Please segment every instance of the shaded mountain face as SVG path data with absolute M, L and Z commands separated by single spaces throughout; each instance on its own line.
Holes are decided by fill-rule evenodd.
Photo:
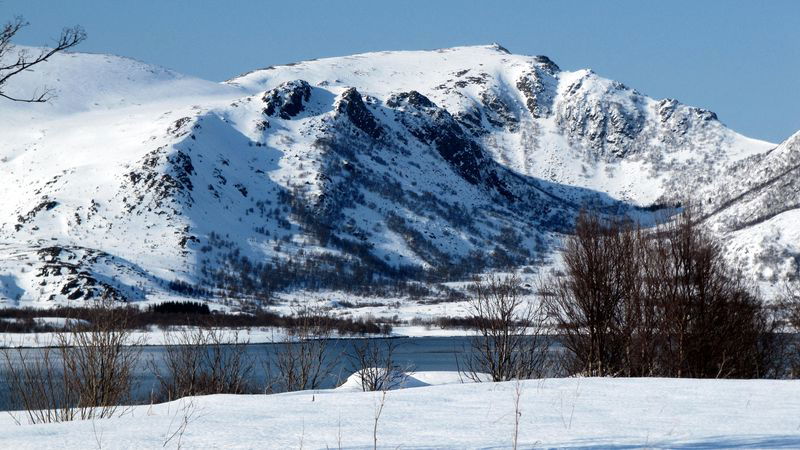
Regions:
M 17 81 L 21 90 L 58 80 L 59 98 L 46 105 L 0 105 L 0 153 L 0 298 L 13 305 L 41 301 L 90 300 L 103 296 L 132 301 L 152 299 L 167 293 L 263 296 L 281 288 L 352 289 L 422 280 L 460 279 L 478 271 L 538 266 L 550 260 L 558 241 L 582 207 L 650 222 L 659 209 L 707 187 L 714 180 L 735 180 L 738 168 L 770 159 L 772 144 L 749 139 L 726 128 L 713 113 L 669 100 L 657 101 L 590 71 L 564 72 L 550 58 L 514 55 L 495 45 L 420 52 L 382 52 L 264 68 L 217 85 L 122 58 L 79 54 L 61 55 Z M 723 188 L 732 199 L 738 186 L 731 181 Z

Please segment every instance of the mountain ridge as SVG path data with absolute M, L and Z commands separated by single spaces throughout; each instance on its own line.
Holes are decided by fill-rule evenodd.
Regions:
M 266 300 L 274 293 L 296 288 L 369 290 L 369 284 L 400 286 L 404 296 L 416 281 L 455 280 L 479 271 L 541 266 L 552 259 L 558 241 L 581 208 L 590 207 L 604 214 L 624 214 L 648 224 L 655 220 L 660 205 L 668 206 L 721 178 L 735 187 L 736 166 L 762 160 L 775 145 L 747 138 L 721 125 L 714 113 L 666 99 L 658 101 L 590 71 L 563 72 L 550 58 L 513 55 L 492 45 L 427 51 L 381 52 L 308 61 L 256 70 L 221 83 L 204 82 L 105 55 L 64 54 L 21 80 L 22 88 L 86 70 L 61 87 L 66 95 L 43 108 L 0 105 L 0 114 L 15 117 L 4 128 L 1 170 L 11 182 L 0 188 L 0 249 L 1 299 L 16 305 L 89 300 L 105 295 L 123 300 L 138 301 L 195 293 Z

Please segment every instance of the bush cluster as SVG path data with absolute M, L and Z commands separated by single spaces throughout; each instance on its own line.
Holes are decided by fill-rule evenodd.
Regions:
M 651 376 L 717 378 L 723 377 L 750 378 L 769 376 L 778 368 L 775 325 L 758 294 L 737 271 L 729 267 L 723 256 L 721 247 L 700 224 L 690 208 L 686 208 L 675 220 L 651 229 L 641 229 L 633 224 L 582 214 L 578 221 L 575 233 L 567 238 L 562 252 L 566 274 L 544 281 L 541 290 L 549 315 L 563 334 L 564 346 L 570 351 L 572 372 L 596 376 Z

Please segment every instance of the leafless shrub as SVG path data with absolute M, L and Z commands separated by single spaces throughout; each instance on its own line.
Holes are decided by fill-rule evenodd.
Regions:
M 787 329 L 788 333 L 785 337 L 783 344 L 786 351 L 784 363 L 788 372 L 789 378 L 800 378 L 800 341 L 797 337 L 797 333 L 800 332 L 800 292 L 786 285 L 778 305 L 779 314 Z
M 97 308 L 88 325 L 56 334 L 53 347 L 33 350 L 2 349 L 7 368 L 10 397 L 27 413 L 29 423 L 59 422 L 80 419 L 106 418 L 123 413 L 130 401 L 134 380 L 133 371 L 137 364 L 141 353 L 140 341 L 134 339 L 125 325 L 126 315 L 106 303 Z
M 250 389 L 248 379 L 254 368 L 253 364 L 246 354 L 247 339 L 240 338 L 239 331 L 212 327 L 181 328 L 178 332 L 166 332 L 165 339 L 163 369 L 159 368 L 155 361 L 150 362 L 160 382 L 160 399 L 171 400 L 188 396 L 225 393 L 238 394 L 247 393 Z
M 134 339 L 126 324 L 127 314 L 108 304 L 97 310 L 97 314 L 88 326 L 57 335 L 65 372 L 69 374 L 66 378 L 66 388 L 76 393 L 79 399 L 78 406 L 80 419 L 105 418 L 113 416 L 121 405 L 130 404 L 134 377 L 133 373 L 141 354 L 141 339 Z
M 198 418 L 198 409 L 193 400 L 189 399 L 188 401 L 182 401 L 178 409 L 171 418 L 166 432 L 164 436 L 164 441 L 162 447 L 165 448 L 173 441 L 177 449 L 182 448 L 182 441 L 189 424 Z
M 512 442 L 512 448 L 515 450 L 518 448 L 518 443 L 520 424 L 522 414 L 521 407 L 521 399 L 523 387 L 521 382 L 518 378 L 515 383 L 514 398 L 514 417 L 514 430 Z
M 521 280 L 515 274 L 504 278 L 491 277 L 486 280 L 476 279 L 472 285 L 473 294 L 469 302 L 472 322 L 477 330 L 477 335 L 470 340 L 464 356 L 459 363 L 461 371 L 465 377 L 473 381 L 481 381 L 481 373 L 488 373 L 494 382 L 542 377 L 546 369 L 548 346 L 543 331 L 544 315 L 541 309 L 525 302 L 521 295 L 522 287 Z
M 69 421 L 74 420 L 76 416 L 75 406 L 78 399 L 74 392 L 65 389 L 68 375 L 60 361 L 61 356 L 58 348 L 45 347 L 38 349 L 5 348 L 1 350 L 6 367 L 9 401 L 13 408 L 23 410 L 27 418 L 28 423 L 47 423 Z M 19 424 L 19 418 L 14 418 Z
M 663 307 L 665 346 L 664 373 L 680 377 L 729 377 L 744 378 L 763 377 L 774 369 L 773 342 L 775 327 L 754 287 L 747 283 L 744 276 L 728 267 L 722 254 L 722 247 L 699 225 L 691 207 L 687 208 L 678 218 L 658 230 L 661 236 L 647 242 L 656 247 L 657 266 L 667 268 L 667 276 L 660 277 L 663 296 L 659 302 Z
M 373 424 L 373 449 L 377 450 L 377 446 L 378 440 L 377 434 L 379 422 L 383 411 L 386 404 L 387 390 L 382 390 L 380 398 L 377 402 L 375 406 L 375 410 Z
M 774 324 L 758 296 L 739 274 L 726 265 L 720 246 L 700 225 L 691 208 L 686 208 L 677 218 L 652 230 L 643 230 L 629 223 L 602 220 L 594 215 L 582 214 L 578 221 L 575 234 L 566 239 L 563 252 L 566 275 L 545 280 L 541 289 L 549 313 L 564 335 L 564 346 L 573 354 L 572 372 L 595 376 L 750 377 L 769 375 L 775 368 Z
M 630 375 L 645 375 L 650 369 L 649 365 L 652 352 L 648 346 L 654 343 L 649 334 L 653 320 L 649 307 L 653 305 L 641 303 L 648 297 L 638 295 L 638 273 L 642 264 L 636 243 L 641 241 L 641 231 L 620 222 L 603 222 L 599 217 L 583 214 L 578 219 L 574 235 L 566 239 L 562 253 L 566 273 L 566 277 L 554 277 L 546 281 L 540 290 L 549 315 L 554 318 L 563 335 L 563 344 L 570 352 L 573 360 L 566 363 L 571 371 L 597 376 L 618 375 L 627 369 Z M 623 360 L 626 355 L 631 356 L 631 361 Z M 639 360 L 633 368 L 633 357 Z
M 266 363 L 267 376 L 270 381 L 269 390 L 295 391 L 300 390 L 317 389 L 325 377 L 329 375 L 339 358 L 335 355 L 329 355 L 328 350 L 331 330 L 323 316 L 312 309 L 303 308 L 295 312 L 295 319 L 292 327 L 288 329 L 287 339 L 277 345 L 274 357 Z
M 353 346 L 352 350 L 346 355 L 354 367 L 361 387 L 363 391 L 379 391 L 390 390 L 402 386 L 407 379 L 411 368 L 401 368 L 395 363 L 394 354 L 398 346 L 394 340 L 363 339 Z

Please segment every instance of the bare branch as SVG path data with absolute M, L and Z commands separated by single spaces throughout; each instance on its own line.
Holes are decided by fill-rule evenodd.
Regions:
M 39 94 L 35 93 L 29 97 L 10 95 L 4 92 L 3 87 L 11 78 L 28 69 L 47 60 L 55 54 L 74 47 L 86 39 L 86 34 L 83 28 L 78 26 L 63 29 L 53 47 L 45 49 L 35 56 L 24 50 L 19 51 L 10 62 L 0 64 L 0 97 L 16 102 L 39 103 L 45 102 L 52 98 L 52 90 L 45 89 Z M 0 61 L 4 61 L 13 51 L 15 47 L 11 41 L 18 32 L 29 24 L 19 15 L 0 29 Z
M 30 98 L 18 98 L 7 95 L 0 91 L 0 96 L 9 100 L 17 102 L 32 103 L 42 103 L 46 102 L 54 97 L 54 90 L 45 88 L 41 94 L 34 93 Z

